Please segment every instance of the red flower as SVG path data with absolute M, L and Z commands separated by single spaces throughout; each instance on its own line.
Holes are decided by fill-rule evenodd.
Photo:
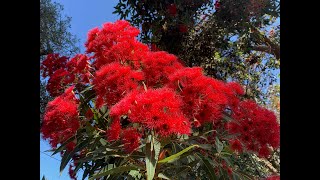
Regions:
M 217 122 L 221 119 L 222 113 L 228 105 L 228 98 L 231 94 L 226 94 L 228 88 L 225 83 L 205 76 L 202 73 L 202 68 L 182 68 L 168 77 L 170 81 L 167 86 L 176 90 L 181 96 L 184 102 L 183 111 L 186 116 L 190 119 L 196 118 L 201 124 L 208 122 Z
M 96 72 L 95 79 L 93 80 L 94 88 L 97 94 L 97 108 L 100 108 L 104 104 L 111 106 L 118 102 L 122 98 L 129 92 L 134 89 L 135 89 L 139 86 L 138 82 L 144 79 L 142 72 L 134 71 L 130 67 L 126 66 L 122 66 L 121 64 L 117 63 L 112 63 L 102 67 L 101 69 Z
M 227 170 L 228 174 L 231 175 L 232 175 L 233 171 L 232 173 L 232 168 L 228 167 Z
M 119 119 L 115 119 L 112 123 L 107 131 L 106 136 L 107 136 L 107 140 L 110 142 L 118 140 L 120 136 L 121 128 L 120 120 Z
M 85 116 L 87 119 L 92 119 L 94 115 L 91 109 L 89 108 L 86 113 Z
M 201 124 L 198 120 L 194 119 L 193 124 L 193 126 L 197 128 L 201 126 Z
M 88 54 L 89 53 L 93 52 L 97 53 L 97 52 L 105 49 L 109 49 L 113 45 L 118 42 L 122 42 L 135 37 L 139 34 L 139 30 L 136 28 L 132 26 L 130 26 L 129 22 L 123 20 L 119 20 L 114 23 L 109 23 L 109 22 L 104 24 L 102 29 L 100 30 L 97 28 L 92 29 L 88 34 L 88 38 L 86 44 Z
M 75 169 L 75 165 L 71 163 L 70 162 L 69 168 L 69 172 L 68 170 L 70 178 L 73 180 L 77 180 L 76 175 L 74 171 Z
M 176 16 L 177 14 L 177 8 L 175 4 L 171 4 L 169 5 L 168 5 L 167 9 L 169 14 L 172 16 Z
M 221 5 L 219 1 L 220 0 L 216 0 L 215 4 L 214 5 L 217 12 L 219 10 Z
M 132 128 L 127 128 L 129 129 L 124 129 L 122 132 L 122 138 L 121 140 L 124 145 L 124 149 L 127 153 L 131 153 L 132 152 L 137 148 L 139 147 L 141 135 L 138 133 L 136 129 Z
M 184 24 L 179 24 L 179 26 L 178 27 L 180 32 L 182 33 L 186 33 L 188 31 L 188 27 Z
M 157 52 L 155 51 L 160 51 L 162 50 L 158 48 L 156 44 L 152 43 L 151 46 L 151 51 Z
M 77 102 L 74 95 L 72 91 L 72 87 L 67 89 L 65 93 L 58 97 L 53 100 L 54 101 L 49 102 L 44 116 L 43 123 L 41 130 L 44 139 L 48 139 L 52 147 L 56 147 L 58 143 L 62 143 L 72 136 L 76 133 L 80 126 L 78 117 Z M 70 148 L 71 150 L 73 146 L 71 142 Z
M 70 84 L 74 81 L 74 75 L 63 69 L 58 69 L 60 70 L 55 71 L 50 77 L 46 88 L 50 95 L 54 97 L 59 95 L 62 94 L 66 86 Z
M 67 151 L 70 152 L 73 150 L 74 150 L 74 149 L 76 145 L 76 143 L 72 141 L 73 142 L 68 143 L 66 146 Z
M 177 57 L 173 55 L 163 51 L 158 51 L 160 52 L 151 52 L 147 54 L 146 58 L 142 60 L 142 66 L 143 66 L 142 70 L 144 74 L 146 82 L 145 82 L 148 87 L 154 87 L 152 88 L 159 87 L 164 87 L 162 86 L 169 82 L 168 76 L 172 74 L 179 69 L 183 68 L 183 66 L 178 62 Z
M 43 72 L 42 76 L 45 77 L 52 76 L 53 73 L 59 69 L 64 68 L 68 59 L 68 57 L 64 56 L 59 57 L 61 56 L 58 54 L 48 54 L 46 58 L 42 63 L 40 68 L 44 71 Z
M 260 157 L 262 157 L 267 158 L 270 154 L 270 152 L 267 146 L 265 145 L 260 148 L 258 153 Z
M 71 59 L 66 65 L 67 70 L 68 68 L 68 72 L 74 75 L 78 82 L 86 84 L 87 83 L 89 83 L 90 76 L 89 67 L 90 69 L 89 57 L 85 56 L 87 55 L 79 54 L 78 54 L 74 56 L 76 57 L 71 58 Z
M 231 140 L 230 143 L 232 149 L 239 152 L 242 152 L 242 145 L 240 141 L 236 139 L 237 140 Z
M 172 134 L 190 134 L 190 122 L 184 116 L 181 110 L 182 102 L 180 98 L 171 89 L 165 88 L 159 89 L 148 89 L 147 92 L 135 92 L 126 96 L 121 101 L 111 108 L 110 113 L 111 117 L 118 117 L 118 118 L 122 115 L 127 115 L 130 122 L 135 123 L 139 123 L 143 127 L 150 129 L 155 129 L 157 133 L 161 136 L 168 136 Z
M 258 152 L 259 156 L 266 157 L 270 154 L 269 149 L 268 151 L 267 144 L 275 148 L 279 147 L 280 139 L 280 128 L 275 115 L 270 111 L 259 106 L 254 102 L 249 100 L 245 100 L 247 101 L 240 102 L 236 108 L 233 108 L 233 113 L 232 118 L 237 122 L 230 122 L 227 127 L 231 134 L 240 134 L 237 138 L 241 140 L 242 143 L 247 150 Z

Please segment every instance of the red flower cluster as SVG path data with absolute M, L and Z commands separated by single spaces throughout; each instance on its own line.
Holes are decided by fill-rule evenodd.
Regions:
M 121 128 L 120 119 L 115 119 L 111 124 L 108 130 L 107 131 L 107 140 L 110 142 L 118 140 L 120 138 Z
M 219 10 L 221 5 L 219 1 L 220 0 L 216 0 L 215 4 L 214 2 L 215 10 L 218 11 Z
M 169 78 L 168 80 L 169 75 L 173 74 L 176 70 L 181 69 L 183 68 L 182 64 L 178 62 L 178 61 L 177 57 L 171 54 L 169 54 L 163 51 L 158 51 L 160 52 L 149 52 L 146 57 L 146 58 L 142 60 L 142 70 L 145 76 L 146 84 L 149 87 L 161 87 L 165 84 L 169 82 Z
M 258 106 L 255 102 L 249 100 L 240 102 L 238 108 L 233 109 L 233 114 L 232 116 L 235 121 L 228 123 L 227 127 L 230 133 L 235 134 L 239 134 L 238 140 L 233 140 L 230 142 L 233 149 L 240 151 L 244 149 L 255 152 L 258 152 L 259 156 L 263 157 L 267 157 L 270 153 L 268 147 L 268 145 L 274 148 L 279 147 L 280 143 L 280 135 L 279 124 L 277 123 L 276 116 L 272 112 L 268 110 Z
M 48 84 L 47 89 L 51 96 L 55 97 L 61 95 L 64 91 L 67 86 L 75 82 L 75 83 L 79 82 L 84 84 L 89 83 L 90 74 L 89 71 L 89 59 L 86 55 L 78 54 L 73 58 L 69 62 L 67 57 L 64 56 L 60 57 L 59 54 L 49 54 L 43 62 L 41 66 L 43 73 L 42 75 L 44 78 L 49 76 Z
M 42 127 L 41 131 L 44 139 L 48 139 L 51 146 L 54 147 L 70 138 L 70 137 L 74 135 L 79 128 L 78 112 L 78 108 L 77 101 L 72 91 L 74 87 L 71 87 L 66 90 L 64 94 L 54 99 L 53 101 L 49 102 L 45 113 Z M 68 144 L 70 144 L 70 149 L 75 146 L 73 142 L 72 142 Z
M 213 122 L 217 121 L 221 119 L 222 114 L 227 106 L 234 104 L 238 100 L 237 95 L 241 95 L 243 92 L 240 87 L 235 85 L 235 83 L 231 83 L 227 84 L 212 78 L 207 77 L 202 74 L 202 69 L 197 67 L 193 68 L 185 68 L 178 70 L 170 76 L 170 82 L 167 86 L 174 89 L 182 96 L 184 103 L 182 108 L 184 113 L 190 120 L 194 120 L 195 126 L 200 126 L 197 124 L 202 124 L 208 122 Z
M 70 60 L 66 65 L 69 73 L 74 75 L 78 75 L 79 76 L 79 80 L 80 82 L 86 84 L 84 83 L 89 83 L 90 74 L 89 69 L 90 68 L 89 59 L 86 55 L 80 54 L 78 54 Z
M 42 129 L 43 136 L 54 146 L 75 134 L 79 127 L 77 104 L 71 88 L 61 95 L 65 87 L 74 84 L 81 84 L 92 83 L 96 95 L 94 99 L 96 108 L 100 108 L 105 105 L 109 108 L 112 121 L 106 132 L 108 142 L 119 141 L 124 144 L 124 150 L 129 153 L 133 151 L 139 146 L 140 140 L 147 133 L 154 131 L 160 138 L 178 134 L 190 134 L 192 129 L 202 126 L 206 123 L 214 123 L 213 128 L 225 127 L 221 119 L 227 108 L 231 110 L 234 121 L 227 124 L 228 132 L 238 135 L 237 139 L 232 139 L 230 143 L 232 148 L 240 152 L 245 149 L 257 152 L 262 156 L 268 156 L 268 146 L 279 147 L 279 125 L 271 112 L 258 106 L 249 100 L 241 102 L 239 97 L 244 93 L 242 87 L 237 83 L 233 82 L 227 83 L 205 76 L 200 67 L 189 68 L 184 66 L 176 56 L 162 51 L 154 51 L 136 40 L 139 30 L 133 27 L 126 20 L 103 24 L 102 29 L 95 28 L 89 32 L 85 50 L 93 56 L 78 54 L 69 61 L 65 58 L 54 55 L 49 55 L 42 66 L 46 76 L 50 76 L 48 83 L 48 88 L 52 94 L 61 96 L 49 103 L 45 116 L 44 125 Z M 84 114 L 90 120 L 93 115 L 91 110 Z M 93 59 L 91 68 L 88 60 Z M 70 150 L 76 144 L 70 143 Z M 93 81 L 89 80 L 92 73 Z
M 89 53 L 94 53 L 93 58 L 95 58 L 94 66 L 98 69 L 107 64 L 116 61 L 121 63 L 125 63 L 128 59 L 129 60 L 135 61 L 135 54 L 137 54 L 141 57 L 139 52 L 145 52 L 148 48 L 147 46 L 137 41 L 135 38 L 139 33 L 139 30 L 133 27 L 126 21 L 117 21 L 114 23 L 105 23 L 102 29 L 94 28 L 89 32 L 88 37 L 86 44 L 87 49 L 86 52 Z
M 43 72 L 42 76 L 45 77 L 52 76 L 53 73 L 57 70 L 65 67 L 68 59 L 68 57 L 64 56 L 60 57 L 59 54 L 48 54 L 46 58 L 42 63 L 41 67 L 40 67 L 43 71 Z
M 71 84 L 74 80 L 74 75 L 69 73 L 67 70 L 63 69 L 59 69 L 53 73 L 50 77 L 46 88 L 50 94 L 53 97 L 61 95 L 64 91 L 65 87 L 69 84 Z
M 140 93 L 136 91 L 131 93 L 110 109 L 110 114 L 114 119 L 119 120 L 122 115 L 126 115 L 131 123 L 136 123 L 141 124 L 141 126 L 151 130 L 155 130 L 159 135 L 165 137 L 174 134 L 190 134 L 190 125 L 189 120 L 185 118 L 181 110 L 182 102 L 178 96 L 171 89 L 165 88 L 159 89 L 150 89 L 146 92 L 142 92 Z
M 108 106 L 112 106 L 125 96 L 124 95 L 132 90 L 137 88 L 139 81 L 143 80 L 144 78 L 142 73 L 134 70 L 127 66 L 123 66 L 115 61 L 114 63 L 108 64 L 104 66 L 96 72 L 96 76 L 93 82 L 97 95 L 96 107 L 99 108 L 106 103 Z
M 168 5 L 167 9 L 169 14 L 172 16 L 176 16 L 177 14 L 177 8 L 175 4 L 171 4 L 169 5 Z
M 188 31 L 188 27 L 184 24 L 179 24 L 178 27 L 180 32 L 182 33 L 186 33 Z
M 122 131 L 122 136 L 121 141 L 124 145 L 124 149 L 127 153 L 131 153 L 132 152 L 137 148 L 139 147 L 140 142 L 141 134 L 138 133 L 136 129 L 132 128 L 128 128 Z

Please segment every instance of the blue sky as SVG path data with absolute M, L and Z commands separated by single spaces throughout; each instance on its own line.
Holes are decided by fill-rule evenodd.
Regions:
M 56 0 L 52 2 L 57 2 L 63 5 L 64 9 L 63 14 L 72 17 L 71 23 L 71 27 L 70 32 L 75 35 L 80 39 L 79 46 L 81 52 L 84 52 L 84 42 L 86 41 L 87 35 L 88 30 L 98 26 L 99 27 L 106 22 L 113 22 L 118 19 L 116 15 L 111 13 L 115 10 L 113 7 L 117 4 L 118 0 Z M 60 176 L 59 170 L 60 162 L 60 155 L 58 154 L 53 157 L 47 156 L 52 154 L 49 152 L 44 152 L 49 155 L 45 155 L 43 152 L 50 149 L 50 147 L 48 143 L 40 138 L 40 179 L 41 179 L 44 174 L 48 180 L 70 180 L 68 173 L 68 165 Z

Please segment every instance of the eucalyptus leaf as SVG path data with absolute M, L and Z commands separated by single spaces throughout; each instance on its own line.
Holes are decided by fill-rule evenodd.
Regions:
M 170 156 L 166 158 L 161 160 L 158 162 L 159 164 L 164 163 L 168 163 L 172 162 L 180 157 L 180 156 L 188 151 L 193 148 L 198 147 L 200 146 L 198 145 L 194 145 L 190 146 L 177 153 Z
M 200 158 L 203 163 L 204 167 L 204 169 L 206 173 L 210 180 L 216 180 L 218 179 L 215 174 L 215 172 L 213 166 L 209 163 L 208 159 L 201 154 L 199 153 L 195 154 Z
M 91 178 L 90 176 L 89 180 L 92 180 L 102 177 L 113 174 L 117 174 L 125 172 L 132 170 L 139 170 L 140 167 L 134 165 L 131 165 L 127 166 L 122 166 L 118 167 L 108 170 L 107 171 L 107 167 L 104 171 L 94 174 Z
M 68 163 L 75 153 L 81 150 L 87 146 L 91 140 L 87 139 L 85 140 L 79 144 L 70 152 L 66 152 L 63 156 L 61 160 L 60 169 L 60 173 L 62 173 L 62 172 Z

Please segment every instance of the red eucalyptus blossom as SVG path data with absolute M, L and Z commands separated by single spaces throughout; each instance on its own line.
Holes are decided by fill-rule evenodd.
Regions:
M 136 129 L 132 128 L 127 128 L 129 129 L 125 129 L 122 131 L 121 140 L 124 145 L 124 148 L 125 152 L 129 153 L 133 152 L 136 148 L 138 148 L 140 144 L 140 140 L 141 136 L 137 131 Z
M 167 9 L 169 14 L 172 16 L 176 16 L 177 14 L 177 8 L 175 4 L 171 4 L 169 5 L 168 5 Z
M 72 163 L 70 163 L 69 168 L 69 172 L 68 170 L 69 176 L 72 180 L 77 180 L 77 179 L 76 175 L 74 171 L 75 169 L 75 165 Z
M 150 89 L 145 92 L 134 92 L 123 98 L 121 101 L 111 108 L 110 113 L 113 117 L 119 118 L 120 116 L 124 115 L 128 116 L 130 122 L 134 123 L 138 123 L 143 126 L 151 130 L 155 130 L 160 136 L 168 136 L 174 134 L 190 134 L 190 123 L 186 117 L 185 118 L 181 110 L 182 104 L 183 103 L 179 97 L 170 89 L 166 88 L 156 89 L 157 90 Z
M 88 56 L 83 54 L 78 54 L 74 56 L 76 57 L 71 58 L 70 62 L 69 60 L 68 62 L 66 66 L 67 66 L 68 72 L 69 72 L 74 75 L 78 76 L 78 82 L 84 83 L 89 83 L 90 76 L 90 72 L 89 71 L 90 65 L 89 60 L 90 60 Z
M 142 70 L 145 76 L 146 84 L 149 87 L 155 87 L 153 88 L 161 87 L 167 83 L 169 82 L 169 75 L 173 74 L 175 72 L 179 69 L 183 68 L 182 64 L 179 62 L 177 57 L 164 51 L 160 51 L 156 52 L 149 52 L 146 57 L 142 61 Z
M 110 142 L 118 140 L 120 138 L 121 128 L 120 119 L 115 119 L 111 124 L 108 130 L 107 131 L 107 140 Z
M 128 66 L 124 66 L 118 63 L 112 63 L 104 66 L 96 72 L 95 77 L 93 81 L 94 87 L 97 94 L 97 98 L 96 107 L 99 108 L 105 104 L 111 106 L 118 102 L 122 98 L 128 93 L 132 90 L 137 88 L 139 85 L 139 81 L 144 79 L 142 72 L 136 71 Z
M 52 76 L 53 73 L 57 70 L 63 68 L 65 68 L 68 58 L 69 57 L 63 56 L 58 55 L 60 54 L 48 54 L 46 58 L 42 63 L 40 68 L 44 71 L 43 72 L 42 76 L 45 77 Z
M 63 142 L 68 139 L 76 133 L 80 126 L 78 116 L 78 103 L 73 93 L 73 87 L 69 87 L 62 95 L 57 97 L 53 101 L 49 102 L 44 116 L 43 123 L 41 131 L 43 135 L 43 138 L 48 140 L 52 147 L 56 147 L 58 144 Z M 70 146 L 74 147 L 71 141 Z
M 242 90 L 233 87 L 234 85 L 227 84 L 209 77 L 203 76 L 201 68 L 196 67 L 194 68 L 183 68 L 177 71 L 169 77 L 170 82 L 167 86 L 174 89 L 182 96 L 183 102 L 184 100 L 183 110 L 186 115 L 189 119 L 194 119 L 197 127 L 199 123 L 202 124 L 208 122 L 216 122 L 221 119 L 222 114 L 227 106 L 231 103 L 233 104 L 238 94 Z
M 258 152 L 259 155 L 263 157 L 267 157 L 270 153 L 268 146 L 275 148 L 279 148 L 280 138 L 280 132 L 279 125 L 277 121 L 276 117 L 273 112 L 259 106 L 255 102 L 248 100 L 239 103 L 239 106 L 233 110 L 232 118 L 236 121 L 229 122 L 227 127 L 231 134 L 238 134 L 237 138 L 242 142 L 242 148 L 251 151 Z M 239 149 L 241 149 L 237 146 L 233 145 Z
M 188 27 L 184 24 L 179 24 L 178 27 L 180 32 L 182 33 L 186 33 L 188 31 Z

